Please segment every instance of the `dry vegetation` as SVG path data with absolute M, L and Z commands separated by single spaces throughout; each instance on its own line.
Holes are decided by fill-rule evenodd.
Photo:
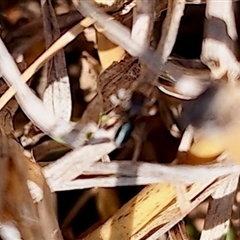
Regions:
M 74 240 L 125 240 L 156 239 L 185 240 L 190 239 L 211 240 L 240 238 L 240 216 L 239 211 L 240 193 L 238 189 L 240 154 L 240 84 L 239 42 L 240 20 L 239 13 L 240 5 L 237 1 L 163 0 L 13 0 L 0 2 L 1 37 L 0 42 L 0 131 L 0 216 L 1 220 L 0 237 L 4 240 L 42 240 Z

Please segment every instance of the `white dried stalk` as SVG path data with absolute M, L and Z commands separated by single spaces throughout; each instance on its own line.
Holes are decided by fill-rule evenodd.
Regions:
M 161 38 L 156 51 L 161 57 L 162 62 L 165 63 L 171 53 L 176 40 L 181 18 L 183 14 L 185 6 L 185 0 L 168 0 L 168 4 L 167 15 L 165 19 L 163 24 Z
M 131 37 L 131 34 L 128 28 L 124 26 L 105 13 L 100 9 L 93 5 L 90 0 L 80 0 L 82 1 L 75 0 L 74 2 L 78 10 L 84 15 L 91 17 L 95 21 L 102 27 L 104 35 L 116 44 L 121 46 L 123 48 L 133 56 L 137 56 L 143 64 L 155 74 L 157 74 L 167 80 L 173 82 L 187 81 L 188 83 L 192 81 L 192 77 L 188 76 L 192 74 L 192 71 L 189 75 L 189 71 L 185 69 L 181 69 L 177 67 L 169 61 L 164 65 L 162 64 L 161 57 L 156 53 L 146 48 L 143 48 L 140 44 L 135 42 Z M 197 80 L 194 87 L 204 89 L 205 83 L 203 87 L 202 81 L 206 82 L 206 77 L 205 70 L 203 74 L 194 74 Z M 189 93 L 183 93 L 189 96 L 193 94 Z M 184 86 L 188 85 L 186 82 Z M 182 2 L 181 4 L 182 8 L 183 6 Z M 180 14 L 181 11 L 178 10 Z
M 106 143 L 94 145 L 88 145 L 81 148 L 75 150 L 67 154 L 63 157 L 59 159 L 55 162 L 44 168 L 43 171 L 49 185 L 52 191 L 55 191 L 58 185 L 63 185 L 64 183 L 77 177 L 85 170 L 87 170 L 92 164 L 100 159 L 104 155 L 109 153 L 115 149 L 115 144 L 111 142 L 112 143 Z
M 203 182 L 211 180 L 233 173 L 239 174 L 240 168 L 238 165 L 221 164 L 213 164 L 198 166 L 180 165 L 170 166 L 140 162 L 133 164 L 129 161 L 124 161 L 105 163 L 98 162 L 91 165 L 88 164 L 84 167 L 85 162 L 76 161 L 71 165 L 71 161 L 75 161 L 73 158 L 65 161 L 71 166 L 68 170 L 69 175 L 58 176 L 65 170 L 64 164 L 56 171 L 52 168 L 45 167 L 44 172 L 52 191 L 76 189 L 81 189 L 93 187 L 110 187 L 121 186 L 144 185 L 162 182 L 167 182 L 175 184 L 177 182 L 184 184 L 191 184 L 195 182 Z M 69 181 L 80 175 L 82 172 L 86 175 L 96 175 L 100 177 L 94 177 Z M 48 174 L 51 172 L 57 174 L 57 176 Z M 75 174 L 71 176 L 71 171 Z M 85 172 L 82 171 L 86 168 Z
M 120 23 L 114 20 L 100 9 L 94 6 L 92 2 L 88 0 L 82 0 L 79 2 L 75 0 L 74 2 L 78 10 L 84 15 L 90 16 L 94 20 L 102 27 L 104 31 L 104 35 L 116 44 L 121 46 L 133 56 L 139 56 L 143 62 L 148 65 L 151 70 L 155 72 L 161 70 L 162 66 L 160 63 L 160 58 L 152 53 L 154 52 L 147 49 L 142 48 L 139 44 L 132 40 L 130 30 L 124 26 Z
M 131 35 L 132 40 L 139 44 L 142 48 L 146 48 L 149 47 L 150 42 L 151 38 L 151 35 L 154 23 L 154 15 L 155 7 L 156 5 L 155 0 L 147 1 L 149 0 L 138 0 L 134 9 L 133 10 L 133 24 L 132 28 Z

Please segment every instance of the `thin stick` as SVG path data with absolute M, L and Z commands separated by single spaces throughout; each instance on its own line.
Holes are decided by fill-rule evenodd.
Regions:
M 58 167 L 56 163 L 54 169 L 50 166 L 44 168 L 44 174 L 47 179 L 52 191 L 57 191 L 77 189 L 83 189 L 93 187 L 113 187 L 120 186 L 143 185 L 152 184 L 162 182 L 166 182 L 174 184 L 177 182 L 184 184 L 191 184 L 195 182 L 204 182 L 233 173 L 239 174 L 240 170 L 239 166 L 224 164 L 226 165 L 214 164 L 199 166 L 183 166 L 185 165 L 168 166 L 157 164 L 139 162 L 135 164 L 132 164 L 128 161 L 124 161 L 105 163 L 97 162 L 91 165 L 84 166 L 86 161 L 79 162 L 71 165 L 71 161 L 75 161 L 72 159 L 67 161 L 61 160 L 58 164 L 64 164 Z M 79 179 L 72 181 L 75 177 L 80 175 L 85 168 L 84 174 L 95 175 L 98 177 Z M 70 176 L 71 171 L 73 171 L 74 175 Z M 66 165 L 66 172 L 64 175 L 65 169 Z M 62 176 L 58 175 L 62 172 Z M 94 161 L 90 160 L 92 164 Z

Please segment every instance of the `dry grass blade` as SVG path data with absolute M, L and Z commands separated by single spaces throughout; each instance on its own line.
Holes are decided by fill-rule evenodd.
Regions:
M 205 199 L 221 184 L 222 180 L 219 180 L 215 182 L 211 181 L 204 183 L 196 183 L 190 186 L 187 191 L 187 197 L 191 202 L 186 212 L 182 212 L 177 199 L 173 186 L 168 184 L 156 184 L 145 187 L 140 193 L 121 208 L 117 212 L 114 216 L 110 218 L 102 225 L 90 233 L 85 237 L 80 239 L 90 240 L 91 239 L 101 240 L 110 239 L 128 239 L 135 240 L 144 238 L 145 239 L 154 240 L 170 229 L 202 201 Z
M 41 100 L 36 97 L 29 88 L 22 80 L 21 75 L 16 65 L 11 56 L 7 50 L 3 42 L 1 40 L 0 45 L 0 70 L 5 80 L 11 87 L 12 84 L 16 90 L 17 88 L 17 93 L 16 97 L 20 105 L 25 113 L 32 121 L 36 125 L 44 132 L 56 140 L 64 143 L 74 148 L 81 146 L 86 143 L 87 135 L 88 134 L 96 131 L 96 124 L 89 124 L 85 126 L 76 126 L 72 123 L 66 122 L 64 120 L 55 118 L 55 116 L 45 108 Z M 102 141 L 105 136 L 103 137 L 103 133 L 100 137 Z M 8 71 L 9 68 L 12 71 Z
M 46 77 L 41 79 L 41 84 L 44 89 L 43 98 L 43 102 L 48 109 L 58 117 L 67 121 L 69 121 L 71 116 L 72 110 L 72 101 L 71 97 L 69 77 L 68 76 L 64 51 L 62 48 L 55 56 L 45 64 L 46 72 Z M 60 37 L 60 28 L 57 19 L 55 11 L 50 0 L 46 1 L 45 0 L 41 2 L 43 18 L 44 34 L 46 47 L 49 47 L 56 39 Z
M 93 187 L 112 187 L 121 186 L 144 185 L 162 182 L 168 182 L 174 184 L 178 182 L 182 184 L 191 184 L 200 181 L 206 181 L 234 173 L 239 173 L 240 170 L 238 165 L 220 164 L 212 164 L 200 166 L 180 166 L 182 165 L 170 166 L 139 162 L 133 164 L 128 161 L 116 161 L 108 163 L 96 162 L 101 156 L 101 154 L 105 154 L 111 151 L 110 145 L 104 144 L 101 148 L 106 150 L 100 154 L 100 150 L 96 150 L 99 154 L 97 158 L 97 154 L 93 158 L 89 157 L 85 160 L 88 149 L 94 150 L 94 146 L 87 146 L 79 150 L 73 151 L 57 161 L 44 168 L 44 174 L 47 179 L 52 191 L 79 189 L 83 189 Z M 85 178 L 73 180 L 82 174 L 84 174 Z M 86 178 L 89 174 L 91 178 Z M 99 148 L 97 144 L 95 148 Z
M 93 239 L 97 240 L 104 239 L 129 239 L 150 220 L 160 211 L 164 209 L 174 198 L 174 189 L 171 185 L 165 184 L 158 184 L 156 185 L 148 186 L 119 210 L 117 212 L 113 217 L 109 219 L 101 226 L 92 232 L 87 236 L 83 239 L 87 240 Z M 162 194 L 164 193 L 164 199 Z
M 44 174 L 52 191 L 56 191 L 56 189 L 63 185 L 67 181 L 71 180 L 79 176 L 83 171 L 88 169 L 93 163 L 99 160 L 102 156 L 107 154 L 113 151 L 116 147 L 114 143 L 102 143 L 104 144 L 88 145 L 83 147 L 75 150 L 67 154 L 61 159 L 59 159 L 55 162 L 44 168 Z M 78 167 L 76 167 L 76 163 L 78 163 Z

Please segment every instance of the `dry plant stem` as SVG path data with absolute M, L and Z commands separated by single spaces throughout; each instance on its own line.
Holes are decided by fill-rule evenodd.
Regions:
M 151 51 L 143 47 L 139 44 L 132 40 L 130 30 L 124 26 L 120 23 L 114 20 L 108 15 L 92 4 L 90 0 L 82 0 L 79 2 L 78 0 L 74 0 L 77 9 L 84 15 L 89 16 L 92 18 L 103 28 L 105 36 L 115 43 L 123 48 L 133 56 L 139 57 L 141 62 L 149 69 L 154 73 L 150 74 L 150 81 L 152 75 L 157 74 L 167 80 L 171 82 L 175 82 L 177 83 L 183 80 L 192 81 L 192 77 L 196 77 L 196 87 L 201 88 L 205 88 L 205 84 L 201 84 L 206 82 L 206 73 L 205 69 L 201 74 L 198 70 L 197 72 L 191 71 L 191 73 L 186 69 L 182 69 L 177 67 L 169 61 L 165 65 L 161 64 L 161 59 L 158 54 L 155 54 Z M 185 93 L 186 95 L 190 95 L 192 93 Z M 155 78 L 151 81 L 153 82 Z
M 200 181 L 208 180 L 212 178 L 215 178 L 233 173 L 240 173 L 240 169 L 239 165 L 235 164 L 228 163 L 228 160 L 224 163 L 214 163 L 203 165 L 196 166 L 186 165 L 174 165 L 158 164 L 142 162 L 139 161 L 133 164 L 127 160 L 127 161 L 122 160 L 117 162 L 116 160 L 111 162 L 97 162 L 92 165 L 86 170 L 82 171 L 85 176 L 90 175 L 114 175 L 131 177 L 142 176 L 148 177 L 152 176 L 159 177 L 159 176 L 164 177 L 164 181 L 171 181 L 174 175 L 182 182 L 188 184 L 193 183 L 199 180 Z M 74 158 L 70 159 L 75 162 Z M 163 175 L 171 175 L 168 177 Z
M 91 179 L 80 179 L 69 181 L 62 182 L 58 181 L 57 180 L 57 185 L 54 181 L 54 183 L 48 182 L 52 191 L 65 191 L 72 190 L 85 189 L 95 187 L 101 187 L 106 188 L 111 187 L 132 186 L 139 186 L 151 184 L 156 184 L 160 182 L 161 182 L 161 178 L 157 177 L 148 177 L 150 178 L 142 177 L 133 178 L 129 177 L 117 177 L 113 176 L 115 177 L 102 177 Z
M 229 226 L 232 211 L 232 207 L 234 200 L 239 179 L 239 175 L 230 175 L 216 190 L 212 195 L 212 199 L 211 199 L 209 204 L 208 211 L 204 224 L 204 228 L 201 234 L 200 240 L 221 240 L 225 239 Z
M 50 187 L 52 191 L 62 186 L 65 182 L 73 179 L 79 176 L 83 171 L 88 169 L 93 163 L 99 160 L 102 156 L 111 152 L 116 148 L 114 143 L 102 143 L 104 144 L 92 145 L 88 145 L 81 148 L 75 150 L 69 153 L 64 157 L 59 159 L 55 162 L 48 166 L 44 168 L 44 174 Z M 78 162 L 78 166 L 76 166 L 77 164 Z
M 86 140 L 86 136 L 88 132 L 92 132 L 93 125 L 79 126 L 74 127 L 74 124 L 65 121 L 60 119 L 56 119 L 54 115 L 45 108 L 43 104 L 32 92 L 29 88 L 22 80 L 21 75 L 15 63 L 4 45 L 2 41 L 0 41 L 0 71 L 8 85 L 12 85 L 17 91 L 16 97 L 23 110 L 27 116 L 31 119 L 34 124 L 51 137 L 57 140 L 62 141 L 73 148 L 75 148 L 84 144 Z M 11 71 L 8 70 L 11 69 Z
M 23 80 L 26 82 L 42 67 L 44 63 L 52 57 L 57 52 L 63 48 L 70 42 L 76 38 L 84 29 L 85 28 L 91 26 L 94 22 L 91 18 L 86 18 L 77 24 L 64 34 L 45 51 L 37 60 L 26 69 L 22 75 Z M 13 97 L 16 92 L 13 88 L 14 87 L 10 87 L 4 94 L 1 98 L 0 101 L 0 110 L 4 107 L 9 100 Z
M 110 152 L 114 146 L 104 144 L 100 146 L 105 149 L 103 153 L 98 150 L 99 155 L 97 154 L 92 158 L 88 157 L 85 161 L 86 156 L 84 152 L 95 150 L 94 146 L 87 146 L 81 149 L 76 150 L 55 162 L 43 168 L 44 174 L 52 191 L 58 191 L 76 189 L 83 189 L 93 187 L 113 187 L 118 186 L 141 185 L 151 184 L 161 182 L 169 182 L 175 185 L 176 181 L 185 184 L 191 184 L 197 181 L 206 181 L 233 173 L 239 173 L 240 169 L 238 165 L 220 164 L 211 164 L 203 166 L 186 166 L 182 165 L 170 166 L 139 162 L 133 164 L 128 161 L 116 161 L 108 163 L 96 162 L 101 154 Z M 97 175 L 97 178 L 94 177 L 69 181 L 82 174 L 87 175 Z
M 165 184 L 158 184 L 154 185 L 148 186 L 141 191 L 137 196 L 132 199 L 121 208 L 117 212 L 114 216 L 108 219 L 105 223 L 82 239 L 88 240 L 92 239 L 96 240 L 115 239 L 130 239 L 132 235 L 133 235 L 153 218 L 158 212 L 163 210 L 171 201 L 174 197 L 174 190 L 171 185 Z M 166 193 L 163 199 L 163 193 Z
M 154 23 L 154 13 L 156 4 L 155 0 L 150 1 L 146 0 L 140 0 L 136 2 L 136 6 L 133 10 L 133 24 L 131 33 L 131 37 L 133 41 L 137 43 L 141 46 L 144 48 L 142 49 L 149 47 L 150 39 L 151 39 L 151 35 Z
M 174 193 L 174 189 L 172 185 L 164 184 L 157 184 L 145 187 L 140 193 L 121 208 L 117 212 L 114 216 L 109 219 L 101 226 L 92 232 L 86 237 L 82 239 L 88 240 L 93 239 L 99 240 L 100 239 L 132 239 L 130 240 L 149 239 L 154 240 L 156 239 L 171 228 L 177 223 L 201 202 L 209 196 L 216 188 L 221 181 L 214 182 L 210 181 L 205 183 L 196 183 L 189 187 L 187 193 L 187 198 L 191 200 L 191 204 L 187 212 L 183 213 L 179 208 L 179 205 L 176 200 L 176 196 Z
M 173 47 L 175 43 L 181 18 L 183 14 L 185 6 L 185 0 L 168 0 L 168 4 L 167 15 L 165 19 L 163 24 L 161 38 L 156 51 L 161 57 L 162 63 L 168 62 L 167 61 L 167 60 L 172 51 Z
M 194 182 L 198 181 L 196 176 L 194 181 L 188 179 L 188 176 L 185 176 L 185 180 L 182 176 L 180 177 L 176 174 L 179 174 L 176 172 L 175 174 L 171 175 L 163 175 L 159 174 L 159 176 L 144 176 L 146 175 L 133 177 L 123 176 L 111 176 L 92 178 L 84 179 L 80 179 L 69 181 L 62 182 L 60 177 L 60 179 L 59 180 L 55 180 L 49 179 L 48 182 L 53 192 L 54 191 L 61 191 L 79 189 L 84 189 L 94 187 L 105 187 L 128 186 L 136 186 L 141 185 L 154 184 L 162 182 L 168 182 L 173 184 L 173 185 L 178 181 L 179 181 L 184 184 L 190 184 Z M 206 176 L 211 171 L 207 171 L 205 175 Z M 208 180 L 212 179 L 216 179 L 214 178 L 208 178 Z M 232 173 L 228 170 L 228 174 Z M 219 176 L 223 176 L 221 173 L 220 175 L 216 175 Z M 205 179 L 201 181 L 208 181 Z
M 222 20 L 226 23 L 227 31 L 228 36 L 233 40 L 236 40 L 238 36 L 237 37 L 237 32 L 236 27 L 234 14 L 233 9 L 233 2 L 235 2 L 231 0 L 227 1 L 224 1 L 220 3 L 213 0 L 207 0 L 206 3 L 207 3 L 206 8 L 206 17 L 209 19 L 213 17 L 218 18 Z M 225 10 L 224 12 L 222 11 Z
M 147 235 L 146 240 L 154 240 L 161 236 L 168 231 L 181 220 L 191 211 L 213 193 L 217 188 L 217 187 L 221 185 L 223 179 L 228 178 L 226 177 L 213 182 L 201 183 L 196 183 L 191 186 L 189 191 L 187 194 L 188 199 L 191 199 L 191 204 L 187 212 L 183 213 L 179 208 L 178 202 L 176 202 L 170 205 L 166 208 L 164 212 L 160 213 L 143 229 L 136 234 L 132 240 L 136 240 L 141 239 Z M 155 229 L 155 231 L 152 230 Z
M 240 65 L 237 60 L 235 56 L 236 50 L 236 46 L 237 34 L 234 16 L 233 6 L 233 2 L 231 0 L 218 2 L 213 0 L 207 0 L 206 10 L 205 31 L 205 38 L 203 41 L 201 57 L 202 62 L 208 66 L 211 70 L 212 77 L 219 79 L 227 73 L 228 80 L 233 81 L 238 80 L 240 73 Z
M 179 152 L 187 152 L 190 148 L 193 140 L 194 134 L 194 129 L 190 124 L 186 129 L 181 140 L 181 142 L 178 149 Z
M 21 75 L 16 65 L 11 56 L 7 50 L 4 44 L 1 39 L 0 44 L 0 71 L 8 85 L 12 85 L 18 92 L 16 96 L 22 107 L 25 112 L 31 119 L 34 118 L 33 122 L 43 130 L 43 131 L 51 136 L 59 137 L 63 135 L 66 130 L 71 132 L 72 128 L 69 124 L 65 124 L 62 120 L 61 122 L 62 126 L 57 125 L 57 119 L 44 107 L 42 103 L 31 91 L 26 84 L 24 84 L 22 80 Z
M 85 16 L 89 16 L 95 20 L 104 30 L 104 34 L 113 42 L 121 46 L 133 56 L 138 56 L 144 63 L 148 65 L 151 70 L 155 72 L 161 71 L 162 66 L 159 62 L 159 57 L 153 55 L 152 51 L 142 48 L 138 43 L 134 42 L 131 38 L 131 34 L 128 28 L 124 26 L 120 23 L 114 20 L 108 15 L 93 5 L 92 1 L 87 0 L 75 1 L 74 2 L 78 10 Z

